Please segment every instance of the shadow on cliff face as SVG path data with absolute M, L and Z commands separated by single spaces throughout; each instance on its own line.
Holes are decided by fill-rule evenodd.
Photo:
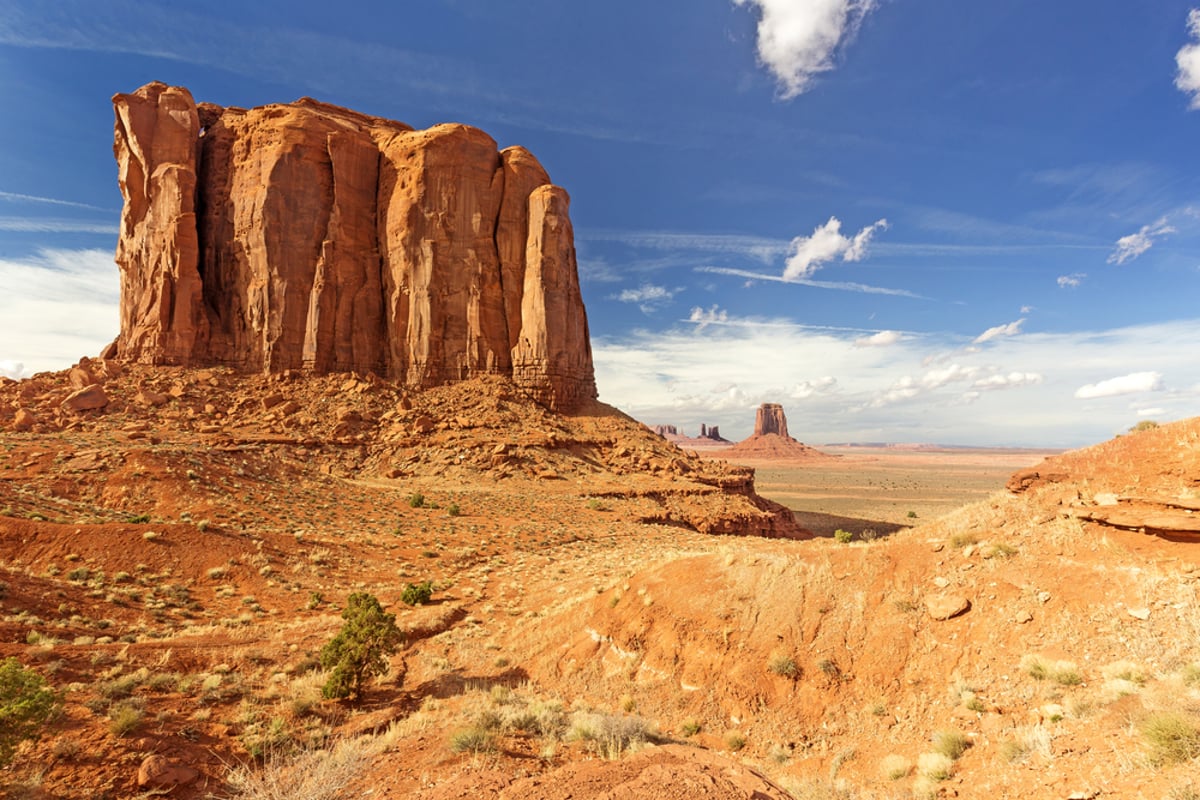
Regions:
M 907 530 L 909 526 L 882 521 L 799 510 L 792 510 L 797 524 L 811 532 L 817 537 L 832 538 L 835 531 L 840 529 L 853 533 L 856 540 L 886 537 L 903 530 Z M 865 538 L 864 532 L 874 531 L 873 537 L 869 532 Z

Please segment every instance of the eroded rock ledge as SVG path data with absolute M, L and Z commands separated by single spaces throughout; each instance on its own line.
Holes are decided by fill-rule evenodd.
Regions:
M 521 390 L 553 410 L 567 410 L 596 395 L 587 321 L 579 286 L 568 197 L 529 152 L 517 146 L 500 151 L 488 134 L 466 125 L 445 124 L 422 130 L 308 99 L 246 110 L 195 102 L 187 89 L 156 82 L 113 98 L 116 117 L 114 150 L 124 202 L 116 259 L 121 271 L 121 333 L 106 355 L 133 362 L 187 366 L 229 366 L 247 372 L 373 372 L 410 387 L 423 388 L 487 374 L 510 375 Z

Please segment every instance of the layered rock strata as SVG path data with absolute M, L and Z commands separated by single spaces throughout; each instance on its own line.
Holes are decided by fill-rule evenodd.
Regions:
M 508 375 L 531 397 L 556 410 L 569 410 L 596 395 L 587 321 L 580 291 L 567 196 L 529 152 L 516 146 L 500 151 L 488 134 L 466 125 L 446 124 L 422 130 L 307 99 L 246 110 L 195 102 L 187 89 L 154 83 L 113 98 L 116 117 L 114 150 L 124 202 L 116 259 L 121 271 L 121 332 L 110 353 L 125 361 L 190 366 L 226 365 L 245 371 L 373 372 L 410 387 L 423 388 L 486 374 Z

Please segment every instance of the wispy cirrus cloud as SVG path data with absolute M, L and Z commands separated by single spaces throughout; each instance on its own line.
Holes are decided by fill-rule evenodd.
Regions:
M 688 321 L 697 324 L 697 330 L 701 330 L 709 325 L 716 324 L 722 324 L 728 322 L 729 318 L 728 312 L 719 308 L 715 304 L 708 309 L 704 309 L 700 307 L 694 307 L 689 316 Z
M 73 233 L 96 234 L 110 234 L 116 236 L 119 232 L 119 225 L 115 223 L 92 222 L 66 219 L 49 219 L 26 217 L 14 217 L 0 216 L 0 231 L 4 231 L 28 233 Z
M 643 313 L 651 314 L 663 305 L 669 303 L 680 290 L 652 284 L 643 284 L 636 288 L 626 289 L 617 294 L 609 297 L 620 302 L 636 304 Z
M 379 98 L 420 97 L 421 108 L 460 115 L 466 111 L 475 120 L 609 141 L 643 142 L 651 139 L 644 130 L 634 129 L 608 119 L 594 109 L 578 113 L 542 102 L 545 93 L 511 79 L 503 81 L 467 61 L 427 52 L 339 36 L 323 30 L 305 30 L 283 24 L 255 25 L 220 18 L 200 4 L 187 9 L 139 0 L 107 0 L 103 4 L 83 0 L 60 0 L 43 4 L 8 4 L 0 15 L 0 44 L 29 48 L 70 50 L 138 55 L 206 67 L 301 88 L 308 93 L 378 102 Z
M 1059 276 L 1056 281 L 1059 288 L 1078 288 L 1087 277 L 1087 273 L 1076 273 Z
M 636 248 L 671 251 L 741 255 L 768 263 L 787 252 L 789 245 L 789 240 L 741 234 L 720 234 L 671 231 L 636 231 L 584 228 L 575 231 L 576 239 L 588 242 L 613 242 Z
M 779 83 L 781 99 L 791 99 L 809 89 L 818 75 L 832 70 L 837 50 L 854 37 L 863 20 L 878 4 L 873 0 L 752 0 L 733 0 L 736 5 L 756 7 L 760 16 L 757 28 L 757 53 L 759 61 L 771 71 Z
M 980 344 L 1000 338 L 1016 336 L 1021 333 L 1021 328 L 1026 320 L 1023 318 L 1012 322 L 991 327 L 980 334 L 973 340 L 972 344 Z
M 743 278 L 753 281 L 768 281 L 793 284 L 825 289 L 921 299 L 925 299 L 923 296 L 908 290 L 891 288 L 846 281 L 823 281 L 807 279 L 788 279 L 780 275 L 739 269 L 710 266 L 696 267 L 697 272 L 726 275 Z
M 35 204 L 61 206 L 100 211 L 111 211 L 113 210 L 85 203 L 12 192 L 0 191 L 0 201 L 24 204 Z

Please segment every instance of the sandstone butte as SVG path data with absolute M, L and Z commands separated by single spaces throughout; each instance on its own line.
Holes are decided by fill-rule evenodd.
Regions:
M 500 150 L 486 133 L 462 124 L 442 124 L 423 130 L 308 99 L 247 109 L 196 103 L 188 90 L 155 82 L 115 98 L 115 152 L 124 202 L 116 258 L 121 274 L 120 334 L 104 355 L 138 363 L 192 367 L 227 366 L 245 372 L 370 372 L 409 387 L 424 388 L 493 373 L 510 377 L 521 391 L 553 410 L 569 410 L 596 396 L 587 320 L 581 297 L 566 190 L 554 185 L 535 157 L 520 146 Z
M 802 459 L 806 460 L 828 458 L 834 458 L 798 441 L 789 435 L 786 417 L 782 405 L 774 403 L 764 403 L 757 409 L 754 433 L 722 453 L 725 457 L 755 459 Z

